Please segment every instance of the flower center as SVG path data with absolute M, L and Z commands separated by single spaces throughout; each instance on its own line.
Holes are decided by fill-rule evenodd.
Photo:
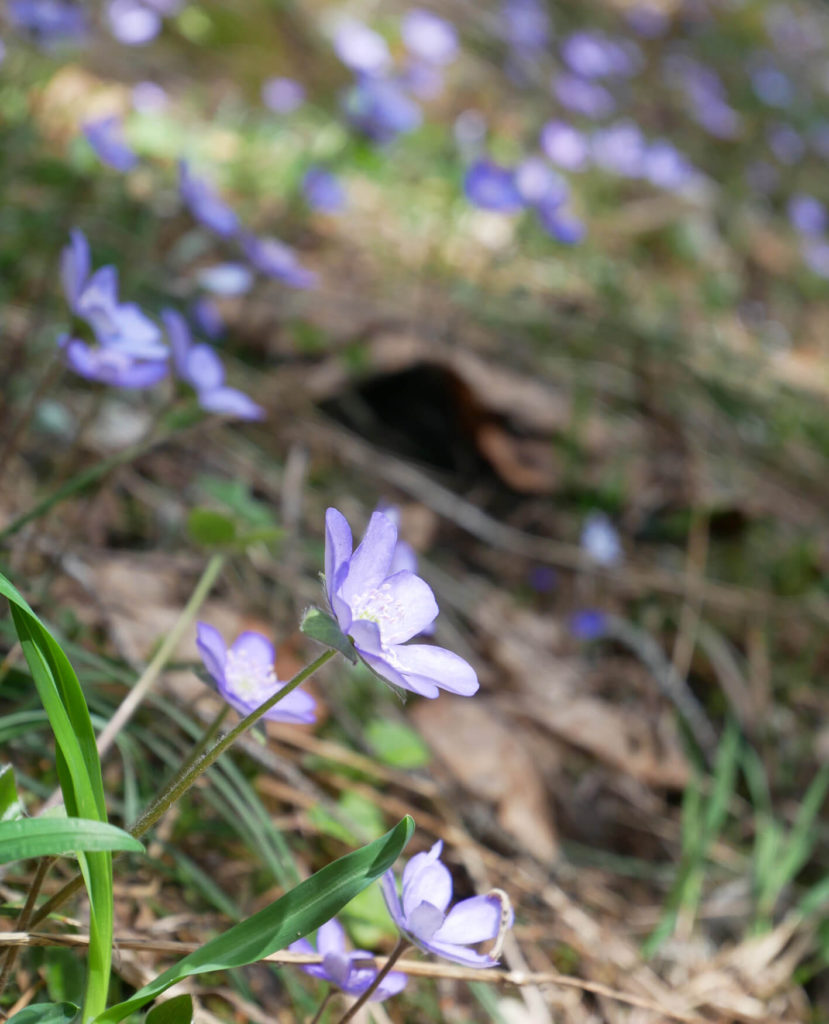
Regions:
M 389 629 L 397 625 L 403 620 L 406 610 L 403 604 L 394 597 L 391 586 L 387 583 L 383 583 L 378 587 L 355 596 L 350 603 L 353 619 L 373 621 L 377 624 L 381 632 L 381 638 L 385 628 Z
M 279 686 L 273 667 L 251 657 L 248 652 L 230 650 L 227 654 L 225 669 L 225 676 L 228 687 L 241 699 L 250 699 L 260 697 L 264 690 L 274 691 Z

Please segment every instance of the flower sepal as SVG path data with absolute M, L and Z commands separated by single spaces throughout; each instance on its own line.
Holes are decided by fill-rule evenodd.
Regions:
M 334 649 L 343 654 L 352 664 L 356 664 L 358 660 L 353 641 L 341 630 L 334 618 L 317 608 L 312 606 L 305 611 L 299 628 L 303 633 L 324 646 Z

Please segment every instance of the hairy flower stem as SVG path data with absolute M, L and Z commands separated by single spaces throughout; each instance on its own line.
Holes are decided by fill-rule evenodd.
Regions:
M 194 761 L 190 759 L 185 763 L 164 791 L 150 806 L 128 831 L 137 838 L 143 836 L 166 812 L 235 741 L 239 737 L 258 721 L 281 700 L 298 687 L 336 655 L 336 651 L 330 648 L 298 673 L 259 707 L 244 718 L 199 758 Z M 35 912 L 30 924 L 35 926 L 61 905 L 83 885 L 82 876 L 78 875 L 68 883 Z
M 395 963 L 410 946 L 411 944 L 405 937 L 401 936 L 384 966 L 380 969 L 372 982 L 340 1020 L 337 1024 L 346 1024 L 354 1018 L 357 1013 L 377 989 L 383 980 L 390 972 Z
M 332 998 L 335 991 L 333 988 L 329 988 L 329 989 L 321 1003 L 310 1024 L 318 1024 L 325 1010 Z

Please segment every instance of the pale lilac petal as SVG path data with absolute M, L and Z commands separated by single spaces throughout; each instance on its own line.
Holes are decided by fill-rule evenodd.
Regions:
M 306 954 L 315 954 L 317 951 L 305 937 L 295 941 L 288 946 L 288 950 L 292 952 Z M 309 975 L 325 980 L 329 980 L 325 970 L 321 964 L 307 964 L 301 965 L 301 969 Z
M 283 698 L 278 704 L 262 716 L 268 720 L 292 723 L 313 724 L 316 720 L 316 700 L 309 694 L 301 689 L 296 689 Z M 248 711 L 252 711 L 267 699 L 271 694 L 267 692 L 258 703 L 248 708 Z
M 189 327 L 184 317 L 174 309 L 166 309 L 160 314 L 165 327 L 172 351 L 173 359 L 177 374 L 186 379 L 188 354 L 192 346 L 192 339 Z
M 207 390 L 213 390 L 221 386 L 224 381 L 224 369 L 218 355 L 209 345 L 199 344 L 192 347 L 187 355 L 185 367 L 184 379 L 198 391 Z
M 348 629 L 349 634 L 353 639 L 357 653 L 369 668 L 385 681 L 401 689 L 409 689 L 405 678 L 389 661 L 387 654 L 376 641 L 376 635 L 380 635 L 376 623 L 365 620 L 355 620 Z M 437 689 L 433 695 L 437 696 Z
M 381 878 L 381 889 L 389 913 L 398 929 L 405 930 L 405 919 L 397 889 L 397 883 L 393 872 L 390 868 Z
M 100 343 L 115 346 L 137 358 L 147 359 L 168 358 L 169 352 L 162 339 L 161 332 L 157 325 L 141 311 L 136 303 L 117 303 L 112 313 L 112 325 L 110 331 L 104 336 L 99 336 Z
M 431 588 L 424 580 L 411 572 L 402 571 L 388 578 L 382 586 L 388 587 L 393 603 L 402 610 L 392 618 L 391 622 L 384 621 L 381 626 L 383 644 L 393 645 L 402 643 L 428 628 L 438 615 L 438 606 Z M 399 542 L 395 547 L 394 552 L 399 548 Z
M 390 573 L 395 574 L 399 572 L 406 571 L 416 573 L 418 565 L 417 560 L 417 556 L 411 545 L 407 542 L 402 540 L 398 540 L 390 568 Z
M 209 673 L 217 683 L 224 681 L 224 670 L 227 653 L 226 645 L 220 633 L 215 627 L 203 622 L 197 622 L 197 645 L 203 661 Z
M 445 690 L 462 695 L 472 695 L 478 690 L 479 684 L 475 670 L 464 659 L 450 651 L 436 646 L 414 644 L 416 645 L 396 645 L 393 650 L 393 662 L 406 680 L 406 688 L 412 689 L 416 692 L 423 692 L 424 684 L 431 683 Z
M 350 990 L 350 983 L 353 970 L 350 958 L 344 952 L 332 951 L 324 955 L 322 965 L 327 975 L 334 984 L 345 990 Z
M 440 928 L 444 920 L 444 913 L 430 902 L 424 899 L 407 913 L 407 932 L 421 942 L 429 942 Z
M 325 548 L 325 581 L 327 593 L 330 602 L 337 585 L 336 581 L 340 571 L 346 564 L 352 553 L 353 543 L 351 531 L 348 523 L 344 516 L 335 508 L 329 508 L 326 512 L 325 525 L 326 529 Z
M 441 928 L 435 934 L 435 939 L 441 942 L 471 944 L 494 939 L 499 931 L 502 912 L 502 904 L 496 897 L 484 895 L 464 900 L 455 905 L 449 912 Z
M 433 939 L 426 943 L 422 943 L 425 949 L 448 960 L 464 966 L 476 968 L 485 968 L 497 966 L 498 962 L 485 954 L 478 953 L 464 946 L 441 942 Z
M 354 598 L 377 587 L 386 579 L 392 560 L 397 540 L 397 527 L 384 514 L 374 511 L 362 541 L 351 558 L 347 577 L 341 587 L 342 595 L 349 602 Z
M 336 919 L 334 918 L 325 923 L 319 928 L 317 936 L 317 945 L 318 949 L 321 954 L 333 953 L 344 953 L 346 946 L 346 937 L 344 929 Z
M 90 273 L 90 254 L 87 240 L 83 232 L 78 229 L 72 229 L 70 233 L 70 244 L 63 249 L 61 256 L 61 273 L 64 292 L 70 307 L 74 310 L 82 290 Z
M 211 390 L 199 392 L 199 403 L 206 411 L 250 421 L 257 421 L 265 418 L 265 410 L 244 393 L 235 388 L 227 387 L 222 387 Z
M 381 1001 L 392 996 L 400 993 L 406 986 L 408 982 L 407 976 L 400 972 L 391 972 L 380 984 L 375 992 L 369 999 L 369 1001 Z
M 407 918 L 422 902 L 428 902 L 442 913 L 446 910 L 452 895 L 452 880 L 450 872 L 442 862 L 438 861 L 422 868 L 408 880 L 404 880 L 402 895 L 403 910 Z
M 273 670 L 275 655 L 274 645 L 260 633 L 252 631 L 247 631 L 240 634 L 229 649 L 234 655 L 244 658 L 257 668 L 265 670 Z

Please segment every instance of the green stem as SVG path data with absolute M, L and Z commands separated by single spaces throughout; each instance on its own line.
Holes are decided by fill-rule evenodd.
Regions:
M 177 801 L 236 739 L 259 720 L 281 700 L 298 687 L 320 668 L 335 656 L 336 651 L 329 649 L 302 670 L 266 701 L 242 720 L 198 760 L 189 759 L 162 793 L 129 830 L 134 837 L 141 837 L 162 817 L 173 803 Z M 34 926 L 47 917 L 83 886 L 83 876 L 77 875 L 37 910 L 29 923 Z
M 410 946 L 409 942 L 405 937 L 401 936 L 385 964 L 379 971 L 370 985 L 351 1006 L 337 1024 L 346 1024 L 354 1018 L 357 1013 L 368 1000 L 391 970 L 395 963 Z

